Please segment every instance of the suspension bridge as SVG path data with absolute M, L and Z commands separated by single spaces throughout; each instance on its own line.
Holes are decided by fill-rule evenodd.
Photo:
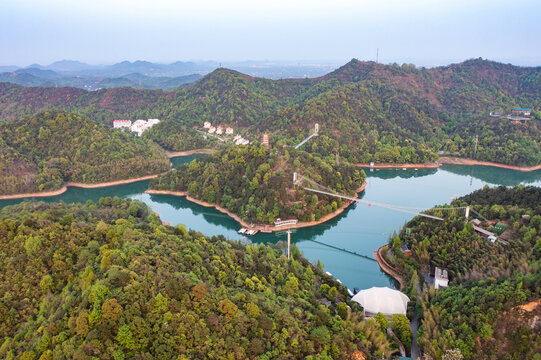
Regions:
M 314 132 L 303 140 L 303 141 L 296 145 L 294 148 L 297 149 L 299 148 L 315 136 L 318 136 L 319 130 L 319 125 L 316 123 L 314 127 Z
M 341 198 L 358 203 L 364 203 L 370 206 L 375 206 L 397 211 L 440 221 L 444 220 L 443 213 L 449 213 L 456 216 L 464 212 L 465 218 L 469 217 L 470 207 L 434 207 L 429 209 L 387 204 L 362 199 L 352 196 L 338 193 L 314 181 L 303 175 L 294 172 L 293 179 L 294 185 L 300 185 L 304 190 L 312 192 Z M 308 182 L 312 187 L 303 185 Z M 434 214 L 429 214 L 428 212 L 432 212 Z M 476 211 L 475 213 L 480 216 Z

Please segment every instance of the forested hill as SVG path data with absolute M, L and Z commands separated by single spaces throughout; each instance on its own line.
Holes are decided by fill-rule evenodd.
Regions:
M 130 134 L 121 132 L 93 122 L 78 115 L 56 111 L 46 111 L 39 114 L 0 124 L 0 195 L 42 191 L 60 188 L 67 181 L 90 183 L 126 179 L 164 172 L 169 169 L 169 161 L 160 147 L 150 141 L 137 138 Z
M 284 219 L 295 218 L 301 221 L 316 221 L 343 205 L 344 199 L 314 193 L 304 190 L 302 186 L 317 187 L 310 180 L 314 181 L 336 192 L 353 196 L 355 192 L 363 183 L 366 177 L 363 171 L 347 164 L 333 165 L 316 155 L 301 151 L 274 148 L 269 151 L 263 146 L 252 145 L 232 147 L 207 157 L 197 159 L 151 181 L 150 189 L 186 192 L 192 197 L 212 204 L 216 204 L 237 215 L 245 221 L 263 224 L 272 224 L 278 218 Z M 306 179 L 298 185 L 293 184 L 293 172 L 298 172 L 300 178 Z
M 419 69 L 411 65 L 384 65 L 354 60 L 321 78 L 276 80 L 255 78 L 227 69 L 217 69 L 187 88 L 171 92 L 128 89 L 111 89 L 88 93 L 78 89 L 26 88 L 9 84 L 0 84 L 0 118 L 7 120 L 45 108 L 60 107 L 109 124 L 115 118 L 159 117 L 163 121 L 146 134 L 167 149 L 182 150 L 199 146 L 202 139 L 192 129 L 193 125 L 201 126 L 203 121 L 228 124 L 246 129 L 257 138 L 264 131 L 270 132 L 271 138 L 287 140 L 291 144 L 305 136 L 316 122 L 320 124 L 322 134 L 339 143 L 337 151 L 351 162 L 422 162 L 434 160 L 438 151 L 473 158 L 475 134 L 480 136 L 476 159 L 516 165 L 541 164 L 541 111 L 541 68 L 525 68 L 478 59 L 443 67 Z M 512 124 L 506 119 L 488 117 L 491 111 L 509 112 L 516 107 L 534 108 L 533 120 L 520 124 Z
M 102 198 L 98 204 L 24 203 L 0 210 L 0 355 L 3 359 L 193 359 L 360 359 L 390 354 L 395 350 L 374 321 L 364 321 L 359 305 L 350 301 L 345 288 L 301 257 L 294 246 L 292 259 L 288 260 L 281 250 L 264 245 L 242 245 L 219 236 L 210 238 L 194 231 L 188 231 L 181 225 L 176 227 L 164 226 L 145 204 L 129 200 Z
M 481 227 L 496 233 L 498 240 L 493 242 L 478 234 L 470 223 L 465 224 L 463 216 L 447 219 L 443 222 L 416 218 L 408 223 L 398 236 L 392 240 L 391 246 L 393 255 L 389 260 L 403 271 L 408 284 L 404 290 L 417 304 L 421 320 L 419 343 L 424 353 L 435 359 L 440 359 L 444 350 L 459 349 L 465 359 L 538 359 L 541 352 L 541 324 L 531 320 L 541 315 L 541 189 L 537 187 L 523 187 L 507 188 L 502 186 L 495 188 L 485 188 L 456 200 L 451 206 L 471 206 L 480 216 L 471 211 L 470 215 L 481 220 Z M 436 290 L 432 288 L 418 295 L 415 285 L 416 279 L 423 283 L 435 266 L 446 269 L 449 276 L 449 288 Z M 406 243 L 413 253 L 412 257 L 405 256 L 400 249 Z

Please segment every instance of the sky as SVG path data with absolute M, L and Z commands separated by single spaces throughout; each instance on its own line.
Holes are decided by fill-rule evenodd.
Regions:
M 77 60 L 92 64 L 110 64 L 126 60 L 144 60 L 163 63 L 192 60 L 236 61 L 253 60 L 319 62 L 345 62 L 351 59 L 376 60 L 377 51 L 381 63 L 411 63 L 423 66 L 444 65 L 477 57 L 520 65 L 541 65 L 541 0 L 257 0 L 0 0 L 0 65 L 26 66 L 35 63 L 45 65 L 62 59 Z

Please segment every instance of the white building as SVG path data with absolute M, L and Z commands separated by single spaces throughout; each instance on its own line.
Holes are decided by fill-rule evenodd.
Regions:
M 408 296 L 397 290 L 391 289 L 387 287 L 372 287 L 372 288 L 359 291 L 358 293 L 353 296 L 352 300 L 360 304 L 363 308 L 363 312 L 369 316 L 375 315 L 379 312 L 385 315 L 401 314 L 406 315 L 407 311 L 407 304 L 410 300 Z
M 128 127 L 128 129 L 131 125 L 131 120 L 114 120 L 113 123 L 113 127 L 115 128 L 119 128 Z
M 131 124 L 130 130 L 133 132 L 137 133 L 140 137 L 142 134 L 146 129 L 147 124 L 145 120 L 139 119 L 135 121 Z
M 234 131 L 233 128 L 229 127 L 227 127 L 225 131 L 225 134 L 228 135 L 232 135 Z
M 212 134 L 216 132 L 216 128 L 213 126 L 212 125 L 209 129 L 208 133 Z
M 205 121 L 203 127 L 208 129 L 209 128 L 212 126 L 210 122 L 209 121 Z
M 141 136 L 143 132 L 149 129 L 156 124 L 160 122 L 160 120 L 158 119 L 150 119 L 147 121 L 140 119 L 137 120 L 131 124 L 130 130 L 138 134 L 138 136 Z
M 223 134 L 223 128 L 221 126 L 217 126 L 216 130 L 216 134 L 220 134 L 219 135 Z
M 439 289 L 439 287 L 448 287 L 448 274 L 447 270 L 436 267 L 435 270 L 435 289 Z

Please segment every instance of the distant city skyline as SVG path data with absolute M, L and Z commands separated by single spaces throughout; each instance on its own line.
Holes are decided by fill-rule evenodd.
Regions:
M 191 1 L 159 0 L 150 1 L 132 0 L 24 0 L 3 0 L 0 6 L 0 65 L 26 66 L 36 63 L 43 65 L 66 59 L 95 65 L 140 60 L 161 63 L 196 60 L 227 62 L 248 60 L 329 63 L 342 64 L 354 58 L 364 61 L 376 60 L 376 48 L 381 63 L 410 63 L 427 67 L 450 64 L 477 57 L 516 65 L 541 66 L 541 49 L 538 45 L 541 24 L 536 18 L 541 12 L 541 2 L 530 0 L 503 1 L 499 0 L 456 1 L 412 0 L 406 2 L 398 0 L 365 1 L 361 0 L 336 0 L 331 2 L 319 0 L 275 1 L 239 0 L 224 1 L 210 0 Z

